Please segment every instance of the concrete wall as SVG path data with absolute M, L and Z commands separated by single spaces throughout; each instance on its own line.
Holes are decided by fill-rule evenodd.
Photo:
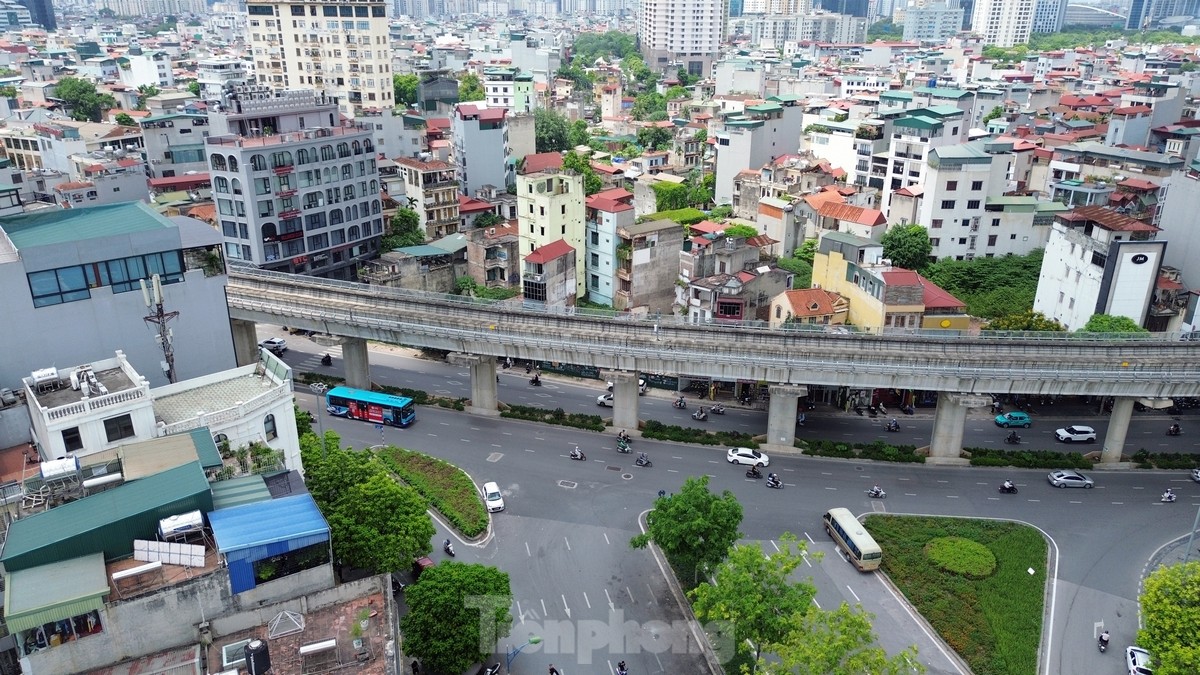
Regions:
M 101 613 L 102 633 L 28 656 L 32 675 L 86 672 L 125 660 L 199 641 L 197 625 L 204 620 L 210 621 L 214 637 L 265 624 L 283 609 L 302 612 L 359 597 L 378 590 L 377 577 L 335 587 L 332 565 L 325 565 L 264 584 L 251 591 L 236 595 L 231 594 L 227 572 L 223 569 L 168 587 L 165 591 L 123 601 L 110 602 Z M 313 593 L 311 600 L 301 597 Z
M 0 448 L 8 448 L 29 443 L 31 439 L 31 420 L 28 406 L 24 404 L 19 404 L 0 410 Z

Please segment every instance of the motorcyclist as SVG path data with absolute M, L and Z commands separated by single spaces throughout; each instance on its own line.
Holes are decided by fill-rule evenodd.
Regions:
M 648 459 L 647 453 L 643 452 L 639 452 L 637 459 L 638 462 L 646 462 Z
M 756 477 L 761 477 L 761 473 L 757 466 L 752 466 L 749 470 L 749 474 Z
M 702 405 L 694 415 L 697 420 L 703 420 L 707 418 L 707 413 Z
M 768 474 L 767 479 L 768 483 L 773 484 L 778 484 L 779 480 L 776 474 L 773 472 Z
M 1006 479 L 1003 484 L 1003 489 L 1007 491 L 1014 489 L 1014 485 L 1012 481 Z
M 888 426 L 889 429 L 899 429 L 899 425 L 897 420 L 896 418 L 892 418 L 889 423 Z
M 1099 635 L 1099 641 L 1103 646 L 1107 647 L 1109 643 L 1110 639 L 1109 631 L 1105 630 Z
M 685 399 L 683 395 L 680 395 L 676 400 L 674 404 L 676 408 L 683 408 Z
M 628 671 L 625 663 L 622 659 L 617 665 L 617 675 L 628 675 Z
M 1015 443 L 1019 442 L 1020 438 L 1018 434 L 1012 430 L 1006 439 L 1010 443 Z
M 622 441 L 628 442 L 630 438 L 625 430 L 621 430 L 618 435 L 618 439 Z
M 581 453 L 578 447 L 579 446 L 575 446 L 573 450 L 571 452 L 571 457 L 574 458 L 579 458 L 581 455 Z
M 1173 423 L 1169 428 L 1169 433 L 1173 435 L 1178 435 L 1181 431 L 1181 426 L 1177 423 Z
M 878 495 L 882 492 L 881 488 L 876 484 L 877 485 L 874 485 L 870 492 L 870 494 L 874 495 Z
M 1163 494 L 1161 498 L 1164 500 L 1173 500 L 1175 497 L 1175 495 L 1172 488 L 1168 488 Z
M 532 378 L 531 382 L 535 384 L 540 384 L 540 374 L 536 373 L 535 373 Z

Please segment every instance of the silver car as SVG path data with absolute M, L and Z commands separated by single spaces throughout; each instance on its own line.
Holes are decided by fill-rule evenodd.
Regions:
M 1047 475 L 1049 483 L 1057 488 L 1077 487 L 1090 489 L 1094 486 L 1094 482 L 1091 478 L 1084 475 L 1073 470 L 1056 470 Z

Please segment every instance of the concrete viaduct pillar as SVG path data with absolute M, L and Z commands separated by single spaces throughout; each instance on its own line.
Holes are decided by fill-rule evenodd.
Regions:
M 342 351 L 344 374 L 348 386 L 367 390 L 371 389 L 371 381 L 369 371 L 369 360 L 366 340 L 361 338 L 343 338 Z
M 767 449 L 772 449 L 777 451 L 794 449 L 798 399 L 808 395 L 807 387 L 791 385 L 769 385 L 769 392 L 770 397 L 768 411 L 767 434 Z
M 640 393 L 638 384 L 639 374 L 635 372 L 618 372 L 609 373 L 613 386 L 613 409 L 612 426 L 616 431 L 624 430 L 631 433 L 638 431 L 639 397 Z
M 461 353 L 450 353 L 447 360 L 454 365 L 469 367 L 471 380 L 471 398 L 470 405 L 466 407 L 466 411 L 471 414 L 486 416 L 499 416 L 497 390 L 496 357 Z
M 950 392 L 940 392 L 939 394 L 929 455 L 927 461 L 932 464 L 954 464 L 967 463 L 960 457 L 966 416 L 968 408 L 990 406 L 992 402 L 990 397 Z
M 259 349 L 255 322 L 239 319 L 230 319 L 231 331 L 233 341 L 234 353 L 237 367 L 253 364 L 259 362 Z
M 1134 397 L 1115 397 L 1107 432 L 1104 438 L 1101 459 L 1101 464 L 1115 464 L 1120 462 L 1134 405 Z

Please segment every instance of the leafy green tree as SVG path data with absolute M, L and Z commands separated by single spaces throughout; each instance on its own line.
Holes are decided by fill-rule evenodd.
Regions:
M 1105 314 L 1093 314 L 1088 321 L 1078 332 L 1099 333 L 1146 333 L 1150 332 L 1129 317 Z
M 903 26 L 896 25 L 891 19 L 884 19 L 873 24 L 867 29 L 867 42 L 874 42 L 877 40 L 890 40 L 903 38 Z
M 720 495 L 713 494 L 708 488 L 709 476 L 687 478 L 679 493 L 657 498 L 652 511 L 647 516 L 647 532 L 634 537 L 630 544 L 635 548 L 644 548 L 652 541 L 661 549 L 675 571 L 681 584 L 688 588 L 698 585 L 704 574 L 722 561 L 731 547 L 741 535 L 738 529 L 743 516 L 742 507 L 733 493 L 727 490 Z
M 818 248 L 819 240 L 815 238 L 805 240 L 802 245 L 794 250 L 793 256 L 798 259 L 812 265 Z
M 547 108 L 537 108 L 534 112 L 535 140 L 535 151 L 539 153 L 548 152 L 560 152 L 570 149 L 568 142 L 568 133 L 569 125 L 565 116 L 558 112 Z
M 664 93 L 664 98 L 668 101 L 680 98 L 690 98 L 692 94 L 688 88 L 679 85 L 675 85 L 667 89 Z
M 572 45 L 572 61 L 581 63 L 585 67 L 591 67 L 599 57 L 608 61 L 615 59 L 622 59 L 637 54 L 637 48 L 636 41 L 633 35 L 618 31 L 609 31 L 605 33 L 581 33 L 576 36 Z
M 709 219 L 718 222 L 732 216 L 733 210 L 730 205 L 720 205 L 713 208 L 709 213 Z
M 152 85 L 141 85 L 137 88 L 138 94 L 138 100 L 136 108 L 138 110 L 146 111 L 147 99 L 151 97 L 156 96 L 161 92 L 159 88 Z
M 659 150 L 668 148 L 672 145 L 673 135 L 670 129 L 664 128 L 657 126 L 646 126 L 639 129 L 637 133 L 637 141 L 643 147 L 649 150 Z
M 743 224 L 734 224 L 725 228 L 724 231 L 727 237 L 736 238 L 750 238 L 758 235 L 758 231 L 754 227 Z
M 120 113 L 115 116 L 115 121 L 119 126 L 135 127 L 139 125 L 128 113 Z
M 428 505 L 424 498 L 413 488 L 401 485 L 392 477 L 380 471 L 365 481 L 350 487 L 327 514 L 333 543 L 343 563 L 378 573 L 392 572 L 407 568 L 415 558 L 429 553 L 432 549 L 431 541 L 436 532 L 427 511 Z
M 884 257 L 890 259 L 893 265 L 906 269 L 919 271 L 929 263 L 929 258 L 932 251 L 932 244 L 929 238 L 927 230 L 919 224 L 911 224 L 892 227 L 885 233 L 881 239 Z
M 778 656 L 778 663 L 769 663 L 760 659 L 759 667 L 768 672 L 775 672 L 775 667 L 782 666 L 783 672 L 805 675 L 907 675 L 926 672 L 925 667 L 917 661 L 917 651 L 914 645 L 891 657 L 881 648 L 876 646 L 876 639 L 871 628 L 871 615 L 861 610 L 853 610 L 844 603 L 834 610 L 822 610 L 814 607 L 803 613 L 794 613 L 787 617 L 789 629 L 784 638 L 769 645 L 763 650 Z
M 116 107 L 115 99 L 110 95 L 99 93 L 94 84 L 86 80 L 69 76 L 60 79 L 55 88 L 55 96 L 63 101 L 70 110 L 72 119 L 83 121 L 100 122 L 104 111 Z
M 494 212 L 485 212 L 476 217 L 473 222 L 475 228 L 481 228 L 492 227 L 504 223 L 504 218 Z
M 458 96 L 460 102 L 469 102 L 485 100 L 486 96 L 478 75 L 471 73 L 465 73 L 459 80 L 459 87 Z
M 812 264 L 796 257 L 782 256 L 776 263 L 778 267 L 794 274 L 793 279 L 792 288 L 797 289 L 810 288 L 812 284 L 812 277 L 813 271 Z
M 641 88 L 645 88 L 657 81 L 657 77 L 647 66 L 640 56 L 635 53 L 623 58 L 621 62 L 621 68 L 627 78 Z
M 420 79 L 416 74 L 398 74 L 393 75 L 394 97 L 396 103 L 410 106 L 418 103 L 418 95 Z
M 942 259 L 930 265 L 922 272 L 937 285 L 965 302 L 970 315 L 986 318 L 996 318 L 1020 313 L 1033 307 L 1043 258 L 1043 251 L 1038 249 L 1024 256 L 981 257 L 969 260 Z
M 646 121 L 655 113 L 662 113 L 665 117 L 666 109 L 666 99 L 663 95 L 653 91 L 648 91 L 640 94 L 635 98 L 631 113 L 635 120 Z
M 589 145 L 591 138 L 587 121 L 582 119 L 578 119 L 570 124 L 567 134 L 567 144 L 569 149 L 573 149 L 578 146 L 585 145 Z
M 597 174 L 587 157 L 574 152 L 569 152 L 564 155 L 563 162 L 563 168 L 575 171 L 583 176 L 583 183 L 585 195 L 591 195 L 603 189 L 603 181 Z
M 572 81 L 575 87 L 582 91 L 579 93 L 589 94 L 594 84 L 594 76 L 582 68 L 573 61 L 570 63 L 564 63 L 556 73 L 557 77 L 567 79 Z
M 1066 328 L 1059 322 L 1049 318 L 1040 312 L 1035 312 L 1031 309 L 1023 312 L 1000 317 L 990 322 L 983 330 L 1006 331 L 1054 332 L 1065 332 Z
M 198 81 L 192 81 L 187 85 L 187 89 L 192 95 L 196 96 L 200 96 L 200 85 Z
M 1185 564 L 1160 566 L 1146 578 L 1140 600 L 1143 628 L 1138 632 L 1137 643 L 1154 655 L 1154 672 L 1158 675 L 1186 675 L 1200 672 L 1200 646 L 1196 642 L 1196 635 L 1200 633 L 1200 562 L 1191 561 Z
M 305 470 L 305 482 L 308 490 L 323 513 L 331 513 L 336 503 L 355 486 L 364 483 L 374 475 L 382 472 L 382 468 L 371 461 L 371 455 L 342 449 L 338 435 L 332 431 L 326 431 L 324 446 L 316 434 L 308 434 L 301 437 L 301 457 Z
M 512 626 L 510 581 L 507 572 L 482 565 L 447 561 L 422 572 L 419 582 L 408 587 L 404 594 L 409 610 L 401 619 L 405 652 L 419 658 L 427 672 L 442 673 L 461 673 L 473 664 L 488 659 L 497 640 L 509 635 Z
M 425 243 L 425 233 L 420 226 L 420 217 L 415 210 L 400 207 L 393 216 L 391 220 L 389 233 L 384 237 L 381 246 L 386 251 L 409 246 L 419 245 Z
M 17 89 L 13 86 L 9 85 L 0 86 L 0 98 L 9 99 L 18 98 L 18 93 Z
M 985 125 L 994 119 L 1004 116 L 1004 110 L 1002 106 L 994 106 L 988 114 L 983 117 L 982 124 Z
M 802 562 L 806 546 L 789 532 L 781 536 L 781 549 L 766 556 L 759 545 L 744 544 L 733 546 L 728 552 L 728 557 L 715 568 L 715 584 L 703 582 L 689 593 L 697 619 L 703 623 L 726 621 L 732 625 L 734 642 L 739 645 L 753 644 L 753 659 L 759 659 L 765 646 L 782 642 L 789 632 L 789 617 L 807 612 L 816 593 L 815 586 L 810 582 L 792 582 L 789 577 Z

